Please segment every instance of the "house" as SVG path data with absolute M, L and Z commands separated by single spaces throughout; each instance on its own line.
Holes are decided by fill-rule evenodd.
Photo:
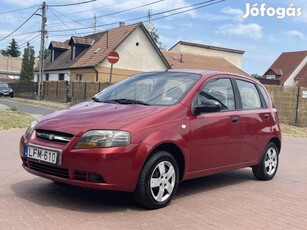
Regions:
M 240 74 L 242 75 L 249 76 L 249 75 L 233 64 L 221 57 L 216 57 L 199 55 L 186 53 L 182 53 L 170 51 L 162 51 L 162 53 L 170 65 L 172 69 L 204 69 L 222 71 Z
M 22 58 L 7 56 L 0 55 L 0 81 L 5 82 L 14 82 L 18 81 L 21 70 L 22 64 Z
M 68 40 L 64 42 L 58 42 L 54 41 L 50 43 L 49 48 L 51 51 L 44 63 L 44 68 L 43 81 L 52 81 L 65 80 L 72 81 L 109 82 L 111 64 L 108 62 L 107 57 L 110 52 L 114 50 L 119 53 L 119 61 L 113 67 L 112 82 L 117 82 L 127 77 L 140 72 L 158 70 L 164 70 L 169 68 L 169 65 L 157 46 L 142 23 L 138 23 L 126 26 L 121 22 L 119 27 L 105 31 L 82 37 L 73 36 Z M 38 80 L 38 68 L 34 73 L 34 81 Z
M 240 69 L 242 68 L 244 51 L 220 47 L 201 44 L 193 43 L 184 41 L 180 41 L 177 43 L 171 48 L 168 50 L 174 52 L 192 54 L 205 56 L 212 57 L 219 57 L 224 59 Z
M 275 81 L 277 84 L 285 86 L 300 86 L 307 87 L 307 50 L 303 51 L 287 52 L 282 53 L 268 69 L 262 77 L 261 81 L 267 81 L 265 82 Z

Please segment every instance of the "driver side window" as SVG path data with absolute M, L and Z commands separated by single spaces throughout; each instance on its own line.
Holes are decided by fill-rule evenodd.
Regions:
M 215 79 L 206 84 L 199 94 L 197 100 L 197 105 L 202 103 L 201 102 L 206 98 L 212 100 L 218 101 L 221 105 L 221 109 L 222 111 L 229 110 L 235 110 L 235 100 L 234 96 L 233 89 L 230 79 L 226 78 L 222 78 L 220 79 Z

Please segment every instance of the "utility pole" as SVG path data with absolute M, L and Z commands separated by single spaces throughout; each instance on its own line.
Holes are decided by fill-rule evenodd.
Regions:
M 97 22 L 96 17 L 96 13 L 94 13 L 94 24 L 93 22 L 94 35 L 96 32 L 96 26 Z
M 39 67 L 38 86 L 38 99 L 41 100 L 42 98 L 42 92 L 43 76 L 43 71 L 44 53 L 45 42 L 46 26 L 47 19 L 46 14 L 46 2 L 43 2 L 42 5 L 42 12 L 41 17 L 42 15 L 41 33 L 40 52 L 39 58 L 40 58 L 39 63 Z

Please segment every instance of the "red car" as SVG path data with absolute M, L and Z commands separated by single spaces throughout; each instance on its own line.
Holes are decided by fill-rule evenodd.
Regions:
M 261 180 L 271 180 L 277 171 L 281 146 L 281 133 L 276 110 L 271 99 L 263 85 L 253 78 L 223 72 L 187 70 L 169 70 L 171 71 L 143 73 L 133 76 L 102 91 L 90 100 L 71 107 L 51 113 L 32 122 L 20 142 L 20 154 L 25 170 L 33 174 L 61 183 L 92 188 L 133 192 L 136 201 L 141 205 L 150 209 L 165 207 L 173 197 L 180 181 L 250 166 L 255 177 Z

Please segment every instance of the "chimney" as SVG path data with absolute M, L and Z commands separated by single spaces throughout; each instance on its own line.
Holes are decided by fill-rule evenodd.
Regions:
M 119 27 L 124 27 L 125 26 L 125 22 L 119 22 Z

